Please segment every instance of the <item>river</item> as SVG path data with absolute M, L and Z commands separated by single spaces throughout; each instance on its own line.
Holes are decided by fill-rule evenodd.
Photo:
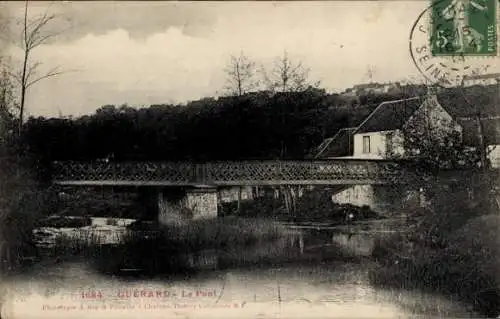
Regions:
M 254 248 L 220 252 L 206 252 L 189 257 L 186 262 L 199 269 L 195 272 L 148 277 L 135 276 L 129 277 L 106 274 L 98 271 L 84 258 L 61 261 L 45 260 L 34 265 L 27 272 L 13 276 L 3 281 L 4 304 L 1 319 L 20 318 L 212 318 L 258 317 L 269 318 L 411 318 L 420 315 L 427 317 L 473 317 L 464 305 L 449 298 L 422 292 L 379 288 L 369 284 L 368 272 L 373 263 L 369 258 L 349 259 L 328 258 L 328 247 L 310 246 L 288 253 L 291 248 L 289 239 L 280 242 L 261 244 Z M 280 254 L 288 254 L 287 262 L 263 262 L 263 258 Z

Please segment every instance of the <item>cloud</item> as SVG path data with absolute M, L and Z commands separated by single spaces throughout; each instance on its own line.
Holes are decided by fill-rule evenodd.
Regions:
M 103 35 L 111 31 L 118 29 L 126 30 L 133 39 L 143 39 L 155 33 L 163 32 L 170 28 L 180 29 L 185 34 L 189 36 L 204 36 L 211 26 L 216 23 L 216 15 L 209 3 L 185 3 L 181 4 L 174 2 L 111 2 L 99 1 L 91 2 L 69 1 L 59 2 L 31 2 L 28 8 L 30 18 L 35 18 L 46 13 L 53 14 L 57 17 L 51 25 L 48 32 L 63 30 L 67 31 L 50 41 L 55 42 L 72 41 L 88 34 Z M 22 31 L 14 24 L 24 17 L 24 2 L 12 2 L 4 5 L 10 14 L 10 24 L 12 36 Z
M 28 97 L 28 112 L 32 114 L 55 115 L 59 113 L 77 115 L 92 112 L 101 105 L 129 103 L 142 105 L 175 101 L 181 102 L 215 94 L 223 88 L 225 82 L 224 67 L 230 55 L 242 52 L 269 68 L 273 60 L 287 50 L 292 58 L 299 59 L 311 69 L 311 78 L 322 80 L 322 85 L 329 90 L 341 90 L 354 84 L 369 80 L 366 74 L 369 66 L 374 66 L 374 81 L 400 80 L 418 74 L 410 60 L 408 50 L 408 36 L 413 21 L 427 4 L 418 2 L 380 1 L 374 2 L 307 2 L 273 3 L 269 2 L 195 3 L 104 3 L 79 3 L 59 4 L 57 10 L 72 18 L 71 22 L 78 26 L 68 37 L 38 48 L 33 58 L 45 62 L 43 68 L 60 65 L 69 70 L 77 70 L 34 86 Z

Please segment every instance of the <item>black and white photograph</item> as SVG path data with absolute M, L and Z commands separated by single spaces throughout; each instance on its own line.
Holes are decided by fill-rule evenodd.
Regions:
M 334 1 L 0 1 L 0 319 L 107 318 L 500 318 L 500 71 L 497 0 L 354 0 Z

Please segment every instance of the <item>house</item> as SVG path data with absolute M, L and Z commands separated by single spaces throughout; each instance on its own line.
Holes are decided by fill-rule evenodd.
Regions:
M 415 132 L 426 132 L 436 140 L 447 135 L 452 131 L 462 132 L 462 128 L 449 112 L 439 103 L 437 95 L 431 95 L 424 97 L 416 97 L 392 101 L 383 102 L 363 121 L 354 133 L 354 148 L 353 157 L 359 158 L 382 159 L 389 158 L 395 156 L 404 156 L 405 152 L 403 131 L 408 130 Z
M 404 141 L 403 132 L 405 128 L 411 127 L 417 130 L 419 125 L 426 125 L 426 130 L 431 129 L 434 135 L 438 135 L 449 129 L 461 130 L 461 128 L 447 111 L 438 103 L 436 95 L 424 97 L 419 97 L 383 102 L 356 128 L 347 128 L 339 130 L 336 135 L 324 141 L 318 149 L 315 158 L 349 157 L 368 159 L 383 159 L 399 155 L 404 156 Z
M 489 99 L 482 99 L 480 103 L 476 101 L 479 113 L 470 105 L 470 101 L 466 101 L 463 95 L 447 91 L 432 93 L 426 96 L 383 102 L 356 128 L 349 128 L 341 130 L 333 137 L 324 141 L 318 151 L 315 158 L 333 158 L 344 157 L 370 159 L 385 159 L 396 155 L 405 156 L 406 151 L 403 145 L 405 138 L 403 132 L 408 128 L 418 132 L 428 132 L 435 141 L 453 131 L 458 132 L 463 143 L 472 149 L 484 144 L 492 167 L 500 167 L 500 111 L 497 106 L 497 95 L 492 94 Z M 413 202 L 425 206 L 425 200 L 419 192 L 411 191 L 401 194 L 387 186 L 369 185 L 354 185 L 332 194 L 332 201 L 339 203 L 348 203 L 359 206 L 368 205 L 374 210 L 383 213 L 391 214 L 403 205 Z M 345 156 L 347 151 L 352 151 L 349 155 Z M 475 114 L 480 114 L 479 121 Z
M 363 121 L 353 133 L 354 146 L 353 153 L 353 157 L 360 158 L 380 159 L 388 157 L 391 153 L 401 153 L 400 149 L 394 149 L 397 140 L 401 138 L 400 130 L 422 103 L 421 99 L 417 97 L 409 99 L 383 102 Z
M 480 126 L 474 109 L 462 94 L 450 90 L 433 93 L 426 96 L 383 102 L 356 128 L 345 128 L 340 130 L 332 137 L 324 140 L 318 148 L 314 158 L 328 158 L 347 157 L 369 159 L 384 159 L 396 156 L 404 156 L 405 151 L 403 131 L 410 129 L 415 132 L 427 132 L 435 142 L 440 137 L 444 137 L 452 131 L 458 132 L 466 145 L 475 148 L 481 144 L 479 137 L 481 127 L 485 146 L 492 162 L 500 164 L 500 111 L 497 107 L 497 96 L 495 91 L 490 91 L 487 98 L 483 98 L 478 102 L 481 121 Z
M 356 96 L 364 94 L 382 94 L 392 92 L 399 92 L 401 88 L 401 84 L 397 82 L 395 83 L 368 83 L 355 85 L 351 88 L 346 89 L 342 94 L 348 96 Z
M 488 74 L 474 75 L 464 76 L 463 82 L 464 86 L 481 85 L 495 85 L 500 83 L 500 73 L 497 73 L 493 74 Z

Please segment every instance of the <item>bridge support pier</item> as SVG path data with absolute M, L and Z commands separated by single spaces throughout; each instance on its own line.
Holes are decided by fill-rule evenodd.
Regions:
M 218 205 L 217 188 L 196 188 L 194 189 L 188 189 L 184 191 L 170 191 L 160 190 L 158 193 L 158 222 L 161 224 L 171 224 L 180 223 L 184 221 L 216 218 L 218 213 Z
M 376 212 L 389 216 L 400 213 L 402 207 L 406 206 L 421 207 L 425 206 L 426 202 L 419 190 L 400 185 L 396 187 L 391 185 L 353 185 L 345 188 L 339 188 L 339 191 L 332 194 L 332 201 L 339 204 L 351 204 L 359 207 L 366 205 Z

